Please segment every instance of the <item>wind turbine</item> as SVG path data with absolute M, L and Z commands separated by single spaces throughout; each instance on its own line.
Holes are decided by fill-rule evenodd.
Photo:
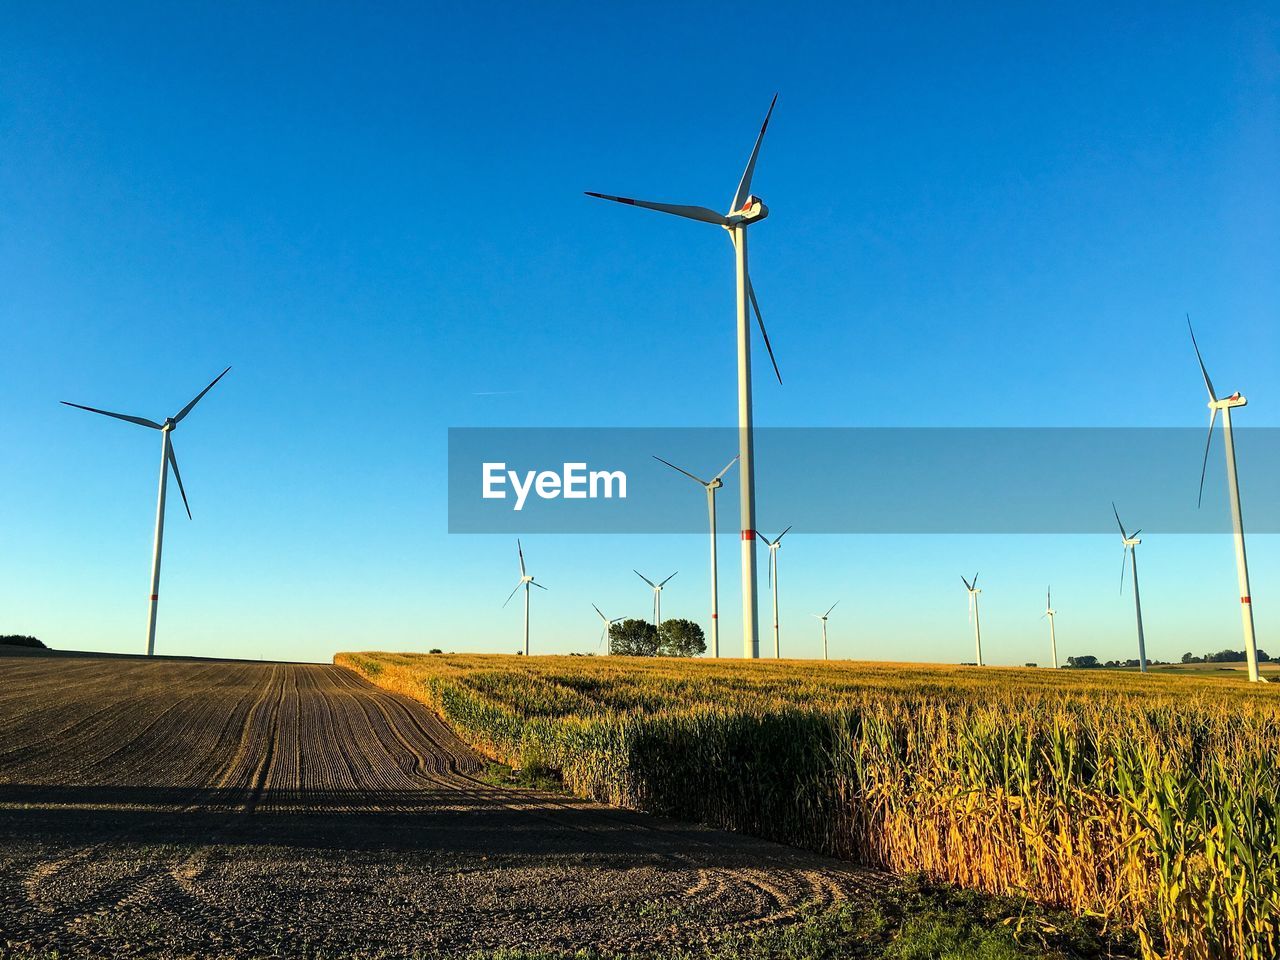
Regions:
M 969 596 L 969 612 L 970 618 L 974 625 L 975 635 L 977 666 L 983 666 L 978 601 L 978 595 L 983 591 L 976 587 L 978 576 L 976 572 L 971 582 L 961 576 Z
M 527 572 L 520 541 L 518 538 L 517 543 L 521 576 L 516 586 L 503 604 L 503 608 L 523 585 L 525 591 L 524 604 L 524 655 L 528 656 L 530 652 L 529 633 L 529 588 L 533 586 L 546 590 L 544 586 L 535 582 L 535 578 Z
M 768 217 L 768 207 L 749 191 L 761 143 L 777 99 L 775 94 L 760 130 L 727 214 L 723 215 L 705 207 L 653 202 L 590 192 L 589 196 L 653 210 L 722 227 L 728 232 L 735 250 L 740 481 L 740 517 L 744 658 L 759 658 L 756 592 L 754 456 L 749 314 L 753 310 L 779 383 L 781 378 L 748 272 L 746 228 Z
M 612 625 L 627 618 L 623 617 L 609 619 L 593 602 L 592 607 L 597 613 L 603 622 L 603 627 L 601 637 L 601 642 L 604 642 Z M 606 654 L 611 653 L 611 647 L 606 643 L 605 648 Z
M 642 575 L 638 571 L 632 570 L 654 590 L 654 616 L 655 628 L 660 634 L 661 620 L 660 612 L 661 608 L 661 593 L 664 587 L 678 572 L 674 572 L 667 578 L 659 583 L 655 583 Z
M 761 533 L 760 536 L 769 548 L 769 567 L 768 576 L 772 594 L 773 610 L 773 630 L 775 658 L 780 658 L 778 591 L 777 555 L 780 548 L 781 540 L 792 527 L 788 526 L 778 537 L 771 541 Z
M 829 659 L 828 654 L 827 623 L 828 618 L 831 612 L 840 601 L 838 599 L 825 613 L 820 615 L 816 614 L 811 614 L 821 621 L 823 652 L 823 660 Z
M 1056 671 L 1059 667 L 1056 644 L 1056 636 L 1054 622 L 1056 611 L 1052 608 L 1051 599 L 1051 588 L 1047 588 L 1045 613 L 1042 615 L 1042 619 L 1048 619 L 1051 645 L 1051 651 L 1053 667 Z
M 1232 516 L 1238 580 L 1246 654 L 1250 681 L 1260 681 L 1242 516 L 1231 417 L 1231 409 L 1246 406 L 1247 400 L 1238 391 L 1229 397 L 1218 399 L 1200 354 L 1188 314 L 1187 323 L 1209 398 L 1208 406 L 1211 412 L 1203 462 L 1198 505 L 1202 498 L 1209 448 L 1218 411 L 1222 411 L 1228 487 Z
M 689 472 L 659 457 L 654 458 L 703 486 L 706 489 L 710 529 L 711 599 L 711 636 L 713 657 L 719 657 L 718 634 L 718 573 L 715 492 L 723 486 L 722 478 L 738 459 L 737 455 L 710 481 L 705 481 Z
M 147 656 L 153 656 L 155 637 L 166 500 L 167 476 L 171 466 L 190 520 L 191 514 L 173 448 L 171 434 L 196 405 L 230 369 L 229 366 L 175 415 L 166 419 L 163 424 L 144 418 L 131 416 L 63 401 L 62 404 L 158 430 L 162 433 L 162 449 L 152 566 L 147 633 Z
M 1147 661 L 1145 653 L 1145 644 L 1136 557 L 1136 546 L 1142 542 L 1137 536 L 1142 530 L 1136 530 L 1131 534 L 1127 533 L 1118 515 L 1118 509 L 1113 501 L 1113 511 L 1122 536 L 1122 569 L 1120 589 L 1123 593 L 1126 560 L 1131 560 L 1137 624 L 1137 632 L 1140 672 L 1147 672 Z M 1129 553 L 1129 558 L 1123 555 Z

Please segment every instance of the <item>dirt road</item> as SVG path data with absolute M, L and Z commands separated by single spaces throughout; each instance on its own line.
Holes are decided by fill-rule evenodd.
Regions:
M 388 957 L 454 955 L 502 947 L 638 949 L 695 944 L 729 929 L 784 921 L 806 905 L 874 894 L 886 881 L 830 860 L 746 838 L 545 794 L 492 787 L 477 778 L 485 765 L 421 704 L 384 692 L 333 666 L 97 658 L 0 657 L 0 946 L 59 949 L 60 955 L 198 957 Z

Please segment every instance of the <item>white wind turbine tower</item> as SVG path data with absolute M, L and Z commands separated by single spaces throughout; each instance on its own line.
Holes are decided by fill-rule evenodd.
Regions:
M 654 618 L 655 628 L 660 634 L 661 622 L 661 593 L 666 584 L 678 573 L 678 570 L 659 583 L 655 583 L 642 575 L 638 571 L 633 569 L 633 571 L 653 589 L 654 595 Z
M 962 576 L 962 580 L 968 592 L 969 602 L 969 616 L 974 626 L 976 650 L 976 662 L 979 667 L 984 665 L 982 655 L 979 612 L 978 605 L 978 595 L 983 591 L 976 587 L 978 575 L 976 572 L 971 582 Z
M 710 530 L 711 608 L 711 636 L 713 657 L 719 657 L 718 633 L 718 580 L 717 535 L 715 492 L 723 486 L 722 478 L 738 459 L 737 455 L 710 481 L 705 481 L 689 472 L 659 457 L 654 458 L 698 483 L 706 489 Z
M 777 99 L 776 94 L 772 101 L 727 214 L 723 215 L 705 207 L 653 202 L 589 192 L 590 196 L 653 210 L 719 226 L 728 232 L 735 248 L 740 482 L 740 519 L 744 658 L 759 658 L 756 561 L 754 546 L 755 522 L 754 459 L 749 315 L 753 309 L 779 383 L 781 379 L 748 273 L 746 228 L 768 217 L 768 207 L 749 191 L 760 146 Z
M 1052 664 L 1054 669 L 1059 669 L 1059 664 L 1056 645 L 1056 637 L 1054 619 L 1056 615 L 1056 611 L 1052 608 L 1051 599 L 1051 588 L 1047 588 L 1045 613 L 1042 615 L 1042 619 L 1048 619 L 1051 645 Z
M 823 614 L 811 614 L 821 621 L 822 640 L 823 650 L 823 660 L 829 660 L 828 652 L 827 621 L 831 612 L 840 601 L 838 600 Z
M 610 619 L 593 603 L 593 608 L 603 622 L 601 639 L 602 644 L 606 639 L 609 631 L 612 625 L 627 618 L 623 617 Z M 609 644 L 605 642 L 604 647 L 606 654 L 611 653 L 611 648 Z
M 1200 498 L 1202 498 L 1209 448 L 1218 411 L 1222 413 L 1228 489 L 1232 514 L 1234 540 L 1245 646 L 1250 681 L 1258 682 L 1262 679 L 1259 674 L 1255 633 L 1248 573 L 1231 416 L 1232 408 L 1246 406 L 1247 400 L 1238 391 L 1229 397 L 1218 399 L 1200 354 L 1188 316 L 1188 326 L 1209 398 L 1208 406 L 1211 412 L 1208 436 L 1206 442 L 1200 487 Z
M 530 652 L 529 633 L 529 611 L 530 603 L 529 599 L 531 586 L 546 590 L 544 586 L 535 582 L 535 578 L 527 573 L 520 540 L 517 540 L 521 576 L 516 586 L 503 604 L 504 608 L 523 585 L 525 594 L 524 601 L 524 655 L 528 656 Z
M 171 466 L 190 520 L 191 514 L 172 445 L 171 434 L 196 405 L 230 369 L 229 366 L 173 417 L 169 417 L 161 424 L 145 418 L 131 416 L 63 401 L 65 405 L 162 431 L 162 448 L 153 554 L 147 630 L 147 656 L 153 656 L 154 650 L 166 500 L 167 476 Z
M 1136 556 L 1136 546 L 1142 543 L 1138 536 L 1141 530 L 1136 530 L 1131 534 L 1127 533 L 1118 515 L 1118 509 L 1113 501 L 1113 511 L 1122 536 L 1122 569 L 1120 589 L 1123 591 L 1126 562 L 1131 561 L 1137 623 L 1137 632 L 1140 672 L 1147 673 L 1147 661 L 1145 651 L 1145 644 Z M 1126 558 L 1125 553 L 1131 554 Z
M 777 554 L 780 549 L 781 540 L 792 527 L 788 526 L 772 541 L 760 533 L 761 538 L 769 548 L 769 568 L 768 575 L 772 596 L 774 650 L 775 658 L 780 658 L 778 590 Z

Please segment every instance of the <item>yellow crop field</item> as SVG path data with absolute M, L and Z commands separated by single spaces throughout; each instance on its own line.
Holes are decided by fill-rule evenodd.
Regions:
M 1280 955 L 1280 692 L 1231 680 L 1102 672 L 959 668 L 855 663 L 698 661 L 628 658 L 466 656 L 367 653 L 338 655 L 336 661 L 378 684 L 429 703 L 473 746 L 503 762 L 554 768 L 577 795 L 750 833 L 872 864 L 997 893 L 1020 893 L 1135 929 L 1148 958 L 1273 960 Z

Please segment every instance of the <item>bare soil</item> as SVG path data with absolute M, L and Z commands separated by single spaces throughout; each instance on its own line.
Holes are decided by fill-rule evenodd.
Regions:
M 420 703 L 382 691 L 337 666 L 13 655 L 0 657 L 0 951 L 58 951 L 60 957 L 359 957 L 453 956 L 506 947 L 624 951 L 697 946 L 731 932 L 788 922 L 808 907 L 877 897 L 892 881 L 836 861 L 757 840 L 539 792 L 490 786 L 479 778 L 486 764 Z

